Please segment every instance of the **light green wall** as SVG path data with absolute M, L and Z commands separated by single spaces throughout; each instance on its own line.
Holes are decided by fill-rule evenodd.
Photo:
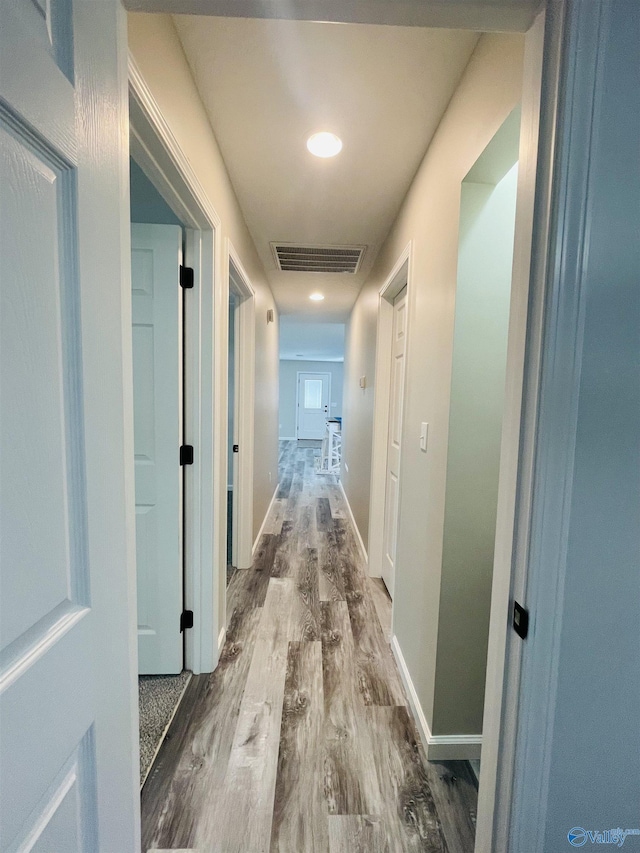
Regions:
M 343 377 L 343 363 L 295 360 L 284 360 L 280 361 L 280 394 L 279 417 L 279 434 L 281 438 L 292 438 L 296 436 L 296 393 L 297 375 L 298 371 L 311 372 L 327 372 L 331 374 L 331 405 L 330 409 L 332 417 L 342 417 Z
M 183 225 L 137 163 L 130 156 L 130 218 L 132 223 Z
M 456 298 L 446 486 L 444 532 L 433 727 L 433 734 L 473 734 L 482 732 L 485 679 L 498 488 L 514 234 L 517 169 L 515 164 L 498 184 L 462 183 L 459 258 Z

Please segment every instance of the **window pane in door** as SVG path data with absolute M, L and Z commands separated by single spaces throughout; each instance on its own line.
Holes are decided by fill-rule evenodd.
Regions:
M 322 387 L 323 383 L 321 379 L 304 379 L 304 409 L 320 409 L 322 406 Z

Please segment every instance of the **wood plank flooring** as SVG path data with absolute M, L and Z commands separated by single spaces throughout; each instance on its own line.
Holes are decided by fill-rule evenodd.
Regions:
M 380 583 L 366 577 L 339 486 L 334 477 L 315 473 L 316 446 L 289 441 L 281 443 L 279 490 L 251 569 L 234 572 L 228 590 L 229 627 L 219 666 L 212 675 L 193 678 L 142 792 L 142 851 L 195 851 L 201 853 L 436 853 L 472 853 L 477 792 L 467 762 L 430 763 L 425 760 L 389 645 L 391 602 Z

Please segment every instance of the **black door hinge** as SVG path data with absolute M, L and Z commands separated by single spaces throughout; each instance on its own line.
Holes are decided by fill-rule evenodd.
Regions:
M 179 280 L 180 286 L 185 289 L 190 289 L 194 287 L 194 272 L 193 268 L 188 267 L 180 265 Z
M 527 638 L 529 623 L 529 611 L 515 600 L 514 601 L 512 625 L 516 633 L 523 639 Z
M 239 452 L 239 446 L 238 444 L 234 444 L 232 449 L 234 454 Z
M 180 620 L 180 632 L 183 632 L 187 629 L 193 628 L 194 624 L 194 615 L 192 610 L 184 610 L 181 615 Z
M 183 466 L 188 465 L 192 465 L 194 461 L 194 449 L 192 445 L 183 445 L 180 449 L 180 465 Z

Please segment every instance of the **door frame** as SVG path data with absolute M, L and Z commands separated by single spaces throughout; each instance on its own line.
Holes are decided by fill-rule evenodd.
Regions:
M 299 414 L 300 410 L 299 403 L 300 402 L 299 397 L 300 375 L 303 374 L 313 374 L 321 376 L 328 376 L 328 397 L 329 401 L 328 406 L 328 416 L 330 416 L 331 402 L 331 394 L 332 374 L 327 371 L 296 371 L 296 423 L 295 428 L 296 436 L 296 440 L 299 440 Z
M 225 460 L 224 477 L 220 479 L 224 486 L 224 512 L 225 532 L 227 523 L 228 445 L 228 372 L 229 296 L 231 291 L 239 298 L 235 310 L 234 363 L 234 443 L 239 444 L 239 453 L 234 455 L 232 530 L 232 560 L 235 568 L 246 569 L 252 566 L 253 493 L 254 457 L 255 395 L 255 293 L 249 278 L 231 241 L 227 238 L 225 242 L 226 279 L 223 285 L 225 292 L 226 318 L 225 323 L 226 339 L 224 353 L 225 364 L 224 399 L 224 437 Z M 226 574 L 222 599 L 226 600 Z M 226 565 L 226 532 L 224 538 Z M 222 624 L 226 625 L 226 617 Z
M 549 219 L 555 138 L 549 131 L 555 121 L 561 33 L 556 22 L 547 27 L 549 11 L 542 10 L 525 36 L 518 183 L 501 452 L 482 738 L 482 750 L 475 851 L 507 849 L 513 786 L 521 670 L 522 642 L 510 626 L 511 599 L 524 602 L 527 583 L 538 406 L 543 344 L 542 333 L 545 307 L 545 264 L 549 248 Z M 553 118 L 548 123 L 541 116 L 541 108 Z M 544 64 L 547 81 L 542 79 Z
M 384 552 L 384 529 L 386 490 L 386 473 L 389 427 L 389 412 L 391 393 L 391 352 L 393 332 L 393 301 L 406 285 L 407 291 L 407 316 L 406 339 L 408 343 L 412 316 L 414 309 L 413 301 L 412 274 L 413 241 L 411 240 L 401 253 L 378 293 L 378 308 L 373 425 L 368 541 L 368 572 L 371 577 L 381 577 Z M 405 368 L 404 377 L 402 422 L 404 424 L 407 372 Z M 401 514 L 402 490 L 399 489 L 398 518 Z M 408 344 L 406 342 L 405 359 L 408 355 Z
M 220 219 L 162 114 L 159 106 L 144 80 L 133 57 L 128 54 L 130 153 L 184 225 L 186 232 L 186 256 L 194 271 L 194 286 L 189 295 L 189 308 L 185 322 L 185 438 L 194 448 L 194 464 L 186 471 L 184 495 L 186 521 L 183 533 L 185 561 L 185 607 L 194 612 L 194 628 L 185 633 L 185 667 L 197 674 L 214 670 L 218 662 L 220 629 L 219 608 L 215 606 L 218 576 L 226 574 L 226 558 L 221 564 L 219 550 L 215 546 L 220 509 L 214 497 L 216 447 L 221 441 L 214 414 L 219 411 L 214 385 L 215 365 L 215 343 L 222 335 L 222 307 L 217 282 L 223 279 L 220 273 L 221 245 L 221 224 Z

